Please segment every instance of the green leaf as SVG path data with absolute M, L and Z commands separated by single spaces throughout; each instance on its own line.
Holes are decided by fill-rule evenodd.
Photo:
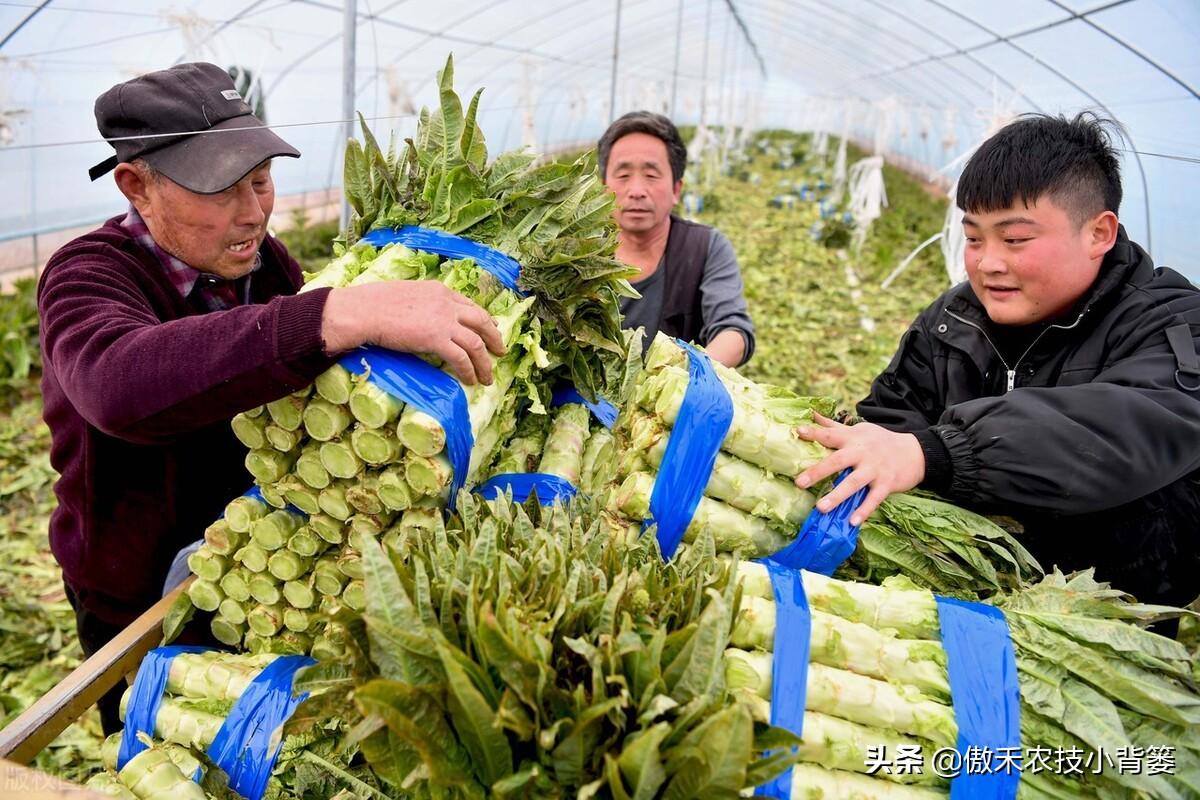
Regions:
M 457 151 L 463 136 L 464 123 L 461 102 L 453 87 L 453 55 L 447 57 L 445 66 L 438 76 L 442 145 L 441 163 L 448 165 L 456 162 L 461 154 Z
M 476 119 L 479 102 L 483 89 L 479 89 L 474 94 L 469 104 L 463 129 L 461 144 L 461 155 L 464 160 L 479 170 L 483 170 L 487 161 L 487 151 L 482 132 L 476 123 Z
M 162 645 L 168 645 L 177 638 L 194 616 L 196 610 L 188 593 L 184 591 L 178 595 L 164 616 Z
M 1184 725 L 1200 724 L 1200 698 L 1184 694 L 1168 697 L 1169 702 L 1163 702 L 1164 683 L 1153 675 L 1131 664 L 1114 659 L 1107 659 L 1101 654 L 1062 635 L 1037 626 L 1026 619 L 1010 619 L 1010 629 L 1015 645 L 1036 655 L 1042 660 L 1056 663 L 1111 697 L 1134 709 L 1167 722 Z
M 674 774 L 663 795 L 663 800 L 688 800 L 692 798 L 738 798 L 746 782 L 747 765 L 752 758 L 753 724 L 748 710 L 740 704 L 726 708 L 701 723 L 684 741 L 680 748 L 696 747 L 700 755 L 700 767 L 693 769 L 682 769 Z
M 618 759 L 621 775 L 631 788 L 633 800 L 652 800 L 666 780 L 666 775 L 659 747 L 672 730 L 670 724 L 663 722 L 642 731 L 627 741 Z
M 1083 644 L 1093 644 L 1106 646 L 1123 657 L 1149 669 L 1171 673 L 1182 679 L 1189 678 L 1188 652 L 1179 642 L 1118 620 L 1089 618 L 1078 615 L 1051 611 L 1041 612 L 1021 611 L 1015 612 L 1030 619 L 1043 626 L 1062 633 Z
M 437 649 L 447 680 L 447 705 L 452 723 L 459 738 L 470 755 L 479 778 L 484 785 L 490 785 L 513 773 L 512 752 L 505 734 L 497 723 L 496 709 L 491 707 L 475 686 L 447 644 L 438 641 Z
M 370 541 L 364 543 L 362 554 L 366 600 L 366 619 L 372 658 L 385 678 L 427 685 L 432 679 L 429 668 L 421 663 L 420 656 L 431 657 L 435 656 L 422 632 L 421 619 L 400 581 L 395 568 L 378 542 Z
M 602 736 L 604 722 L 609 712 L 620 707 L 623 702 L 618 698 L 614 698 L 586 708 L 571 725 L 569 732 L 553 749 L 551 759 L 557 781 L 564 787 L 581 787 L 594 773 L 593 764 L 603 758 L 596 747 Z
M 724 651 L 728 643 L 731 624 L 731 611 L 718 593 L 708 589 L 709 601 L 701 615 L 698 627 L 685 647 L 664 672 L 664 680 L 669 688 L 671 697 L 683 703 L 718 691 L 724 684 Z
M 378 716 L 384 720 L 389 734 L 387 746 L 376 751 L 374 760 L 364 741 L 364 755 L 391 777 L 390 782 L 398 775 L 408 776 L 405 767 L 410 763 L 405 753 L 410 751 L 416 754 L 431 783 L 445 787 L 454 787 L 471 797 L 483 797 L 482 788 L 470 777 L 473 773 L 470 758 L 452 732 L 441 709 L 434 698 L 423 690 L 396 681 L 376 680 L 358 688 L 353 698 L 364 714 Z

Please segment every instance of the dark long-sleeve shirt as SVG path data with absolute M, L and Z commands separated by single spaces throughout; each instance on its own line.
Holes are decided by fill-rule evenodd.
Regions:
M 172 556 L 219 516 L 226 502 L 245 491 L 251 480 L 242 466 L 245 452 L 227 424 L 234 414 L 273 400 L 308 384 L 334 360 L 322 352 L 321 320 L 328 289 L 295 295 L 301 284 L 300 268 L 280 243 L 268 236 L 260 251 L 263 262 L 252 281 L 249 304 L 211 313 L 197 296 L 183 297 L 157 259 L 114 219 L 66 245 L 52 257 L 40 279 L 38 293 L 43 359 L 44 416 L 52 434 L 51 463 L 61 475 L 54 488 L 59 501 L 50 521 L 50 544 L 68 582 L 84 606 L 112 624 L 126 624 L 157 599 Z

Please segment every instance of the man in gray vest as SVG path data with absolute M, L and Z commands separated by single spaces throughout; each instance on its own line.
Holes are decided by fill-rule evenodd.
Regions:
M 620 229 L 617 259 L 640 270 L 632 285 L 641 295 L 640 299 L 622 298 L 621 305 L 625 328 L 645 328 L 647 347 L 658 331 L 702 345 L 711 357 L 731 368 L 746 363 L 755 349 L 754 327 L 747 310 L 739 267 L 729 240 L 716 229 L 682 219 L 670 212 L 679 201 L 687 156 L 686 148 L 673 122 L 661 115 L 639 110 L 623 115 L 610 126 L 598 143 L 599 168 L 607 186 L 616 195 L 615 219 Z

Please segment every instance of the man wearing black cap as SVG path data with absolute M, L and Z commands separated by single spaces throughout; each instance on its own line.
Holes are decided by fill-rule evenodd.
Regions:
M 436 282 L 390 282 L 297 294 L 302 282 L 299 266 L 266 230 L 274 201 L 270 159 L 300 154 L 257 120 L 221 67 L 193 62 L 146 75 L 108 89 L 94 106 L 99 129 L 117 153 L 91 170 L 93 180 L 111 170 L 130 209 L 54 253 L 41 277 L 38 292 L 43 358 L 44 415 L 52 433 L 51 462 L 62 475 L 54 487 L 59 503 L 50 521 L 50 545 L 63 571 L 85 654 L 94 652 L 159 598 L 172 557 L 221 514 L 225 502 L 246 490 L 243 451 L 227 424 L 232 416 L 306 386 L 345 351 L 366 343 L 440 356 L 464 383 L 491 382 L 489 351 L 503 353 L 501 336 L 486 311 Z M 117 693 L 100 703 L 105 731 L 117 729 Z

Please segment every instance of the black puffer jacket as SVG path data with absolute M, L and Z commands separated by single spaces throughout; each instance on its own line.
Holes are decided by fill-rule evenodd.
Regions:
M 1045 566 L 1072 570 L 1096 565 L 1098 577 L 1149 602 L 1187 603 L 1200 594 L 1200 359 L 1200 291 L 1176 271 L 1154 267 L 1149 256 L 1121 229 L 1092 290 L 1066 319 L 1046 327 L 1031 343 L 1002 354 L 1014 331 L 992 324 L 968 283 L 951 288 L 915 320 L 887 370 L 875 380 L 870 395 L 857 406 L 861 417 L 891 429 L 916 433 L 926 453 L 929 485 L 959 504 L 1013 516 L 1026 526 L 1026 544 Z

